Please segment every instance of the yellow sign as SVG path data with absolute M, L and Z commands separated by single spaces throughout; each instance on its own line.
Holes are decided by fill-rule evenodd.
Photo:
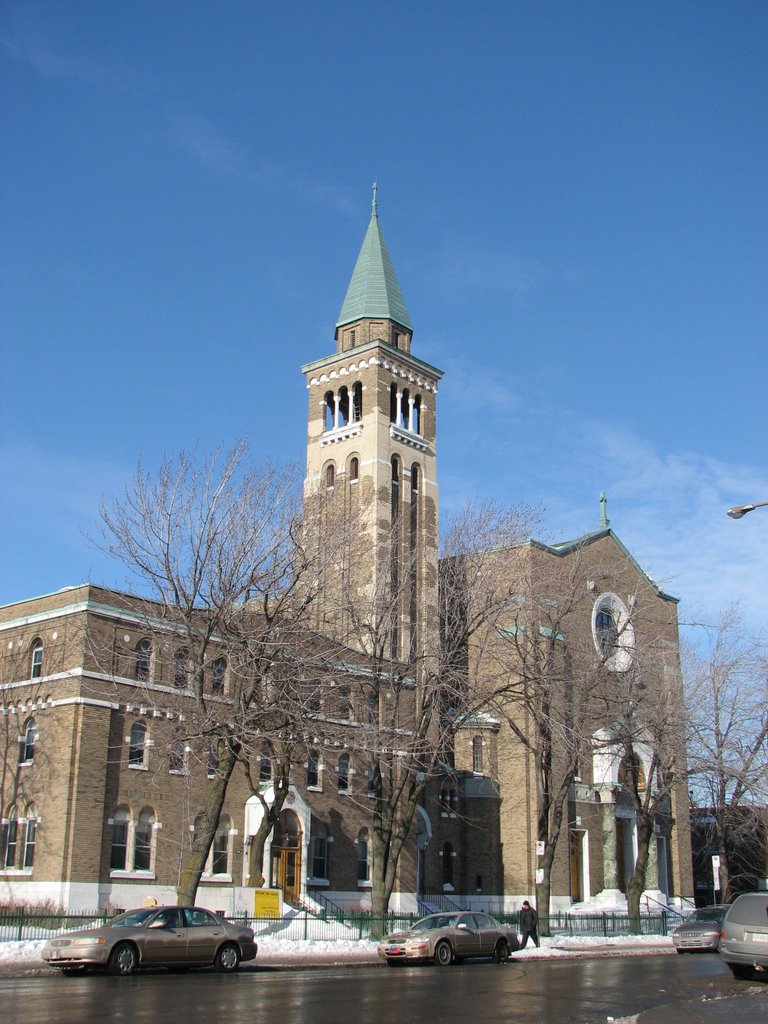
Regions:
M 157 900 L 153 897 L 146 897 L 143 902 L 143 906 L 146 908 L 153 908 L 158 905 Z
M 276 918 L 280 917 L 280 890 L 276 889 L 258 889 L 254 891 L 254 917 L 261 917 Z

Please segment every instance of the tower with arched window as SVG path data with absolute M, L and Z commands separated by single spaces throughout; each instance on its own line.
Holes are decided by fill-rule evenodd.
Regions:
M 371 217 L 335 327 L 336 352 L 303 366 L 309 397 L 306 494 L 318 503 L 320 523 L 319 539 L 329 547 L 327 582 L 319 607 L 322 627 L 335 632 L 354 645 L 353 624 L 370 616 L 359 605 L 384 609 L 389 626 L 389 656 L 406 662 L 425 648 L 424 636 L 436 624 L 438 491 L 436 477 L 436 398 L 441 372 L 412 353 L 412 324 L 379 222 L 375 187 Z

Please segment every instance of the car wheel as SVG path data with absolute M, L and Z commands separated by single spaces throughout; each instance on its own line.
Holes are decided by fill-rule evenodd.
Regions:
M 740 979 L 750 979 L 753 973 L 753 969 L 751 965 L 729 963 L 728 965 L 734 977 Z
M 436 946 L 434 954 L 434 962 L 440 966 L 449 966 L 453 961 L 453 953 L 449 942 L 442 940 Z
M 117 945 L 113 950 L 109 960 L 108 969 L 110 974 L 117 976 L 126 976 L 132 974 L 138 965 L 138 956 L 135 948 L 131 943 L 123 942 Z
M 509 959 L 510 953 L 509 945 L 506 940 L 500 939 L 497 943 L 494 951 L 493 958 L 494 962 L 499 964 L 504 963 Z
M 237 970 L 240 962 L 240 952 L 236 945 L 230 943 L 222 946 L 218 951 L 215 958 L 215 967 L 218 972 L 227 973 Z

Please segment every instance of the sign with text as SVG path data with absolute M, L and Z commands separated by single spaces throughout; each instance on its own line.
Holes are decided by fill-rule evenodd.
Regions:
M 258 889 L 254 891 L 254 917 L 261 917 L 276 918 L 280 917 L 280 889 Z

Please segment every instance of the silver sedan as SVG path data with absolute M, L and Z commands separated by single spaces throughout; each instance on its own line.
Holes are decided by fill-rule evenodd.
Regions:
M 230 923 L 209 911 L 196 907 L 163 906 L 133 910 L 116 917 L 103 926 L 65 933 L 51 938 L 41 950 L 41 958 L 67 975 L 81 973 L 91 968 L 106 968 L 112 975 L 130 975 L 139 967 L 158 967 L 185 970 L 190 967 L 211 965 L 221 972 L 235 971 L 242 960 L 251 960 L 256 956 L 257 948 L 252 929 Z
M 431 960 L 442 967 L 471 957 L 492 957 L 496 962 L 503 963 L 520 945 L 515 931 L 486 914 L 471 912 L 433 914 L 419 920 L 406 930 L 392 933 L 380 942 L 377 954 L 391 966 L 408 961 Z

